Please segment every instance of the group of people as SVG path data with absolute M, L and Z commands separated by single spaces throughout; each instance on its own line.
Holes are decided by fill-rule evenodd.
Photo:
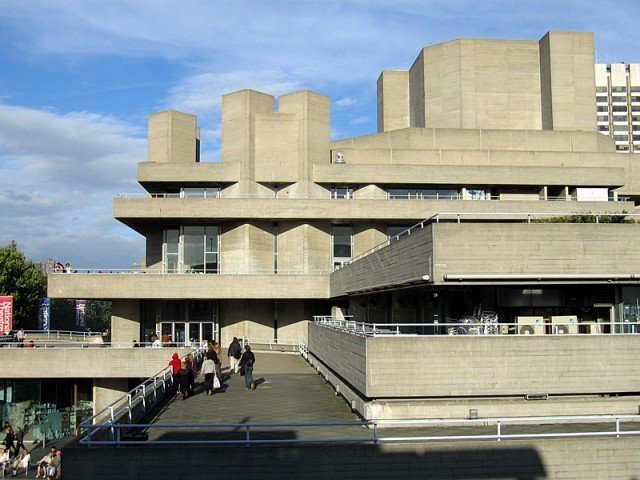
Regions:
M 51 446 L 50 452 L 42 457 L 37 463 L 36 478 L 43 478 L 48 480 L 61 478 L 61 450 Z
M 27 471 L 31 460 L 31 455 L 24 443 L 24 431 L 20 426 L 14 431 L 10 424 L 5 427 L 5 436 L 0 446 L 0 468 L 4 471 L 4 475 L 11 473 L 12 476 L 16 476 L 19 470 Z M 50 479 L 60 478 L 61 453 L 53 447 L 51 453 L 38 462 L 38 467 L 37 478 L 45 478 Z
M 195 380 L 199 374 L 197 364 L 190 353 L 184 360 L 180 359 L 178 354 L 174 353 L 169 364 L 172 368 L 174 383 L 177 387 L 176 393 L 183 400 L 195 394 Z M 208 350 L 204 357 L 201 368 L 201 373 L 204 379 L 205 395 L 213 395 L 215 391 L 224 387 L 224 379 L 222 375 L 222 352 L 219 343 L 215 341 L 211 341 L 208 346 Z M 255 390 L 256 386 L 253 377 L 253 367 L 255 363 L 255 356 L 248 344 L 244 346 L 244 350 L 235 336 L 227 351 L 230 364 L 230 373 L 238 374 L 239 373 L 245 377 L 245 385 L 248 390 Z
M 55 267 L 55 273 L 74 273 L 74 272 L 71 266 L 68 262 L 64 265 L 60 262 L 56 262 Z

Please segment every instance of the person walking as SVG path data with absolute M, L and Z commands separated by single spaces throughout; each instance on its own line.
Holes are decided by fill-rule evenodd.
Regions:
M 255 390 L 255 383 L 253 377 L 253 369 L 255 362 L 255 356 L 251 350 L 250 345 L 245 345 L 245 351 L 242 355 L 240 362 L 240 367 L 244 370 L 245 383 L 247 390 Z
M 213 395 L 213 378 L 215 374 L 215 364 L 208 352 L 205 356 L 205 359 L 202 364 L 201 371 L 204 376 L 204 383 L 205 391 L 207 395 Z
M 23 442 L 24 440 L 24 431 L 22 427 L 18 426 L 15 433 L 15 440 L 14 453 L 17 457 L 19 453 L 23 451 L 26 447 Z
M 189 389 L 190 395 L 195 394 L 195 379 L 197 376 L 197 365 L 192 354 L 188 354 L 186 358 L 186 365 L 189 370 L 191 374 L 189 378 L 190 380 Z
M 186 362 L 182 362 L 181 367 L 178 371 L 176 375 L 180 396 L 182 400 L 186 399 L 189 395 L 190 389 L 189 387 L 192 382 L 193 376 L 192 372 L 187 368 Z
M 178 353 L 174 353 L 168 365 L 172 367 L 172 371 L 174 388 L 178 391 L 178 386 L 177 375 L 182 363 L 178 355 Z
M 239 367 L 239 361 L 242 355 L 242 348 L 237 338 L 238 337 L 234 337 L 228 348 L 227 356 L 228 356 L 230 364 L 230 368 L 229 372 L 237 374 Z

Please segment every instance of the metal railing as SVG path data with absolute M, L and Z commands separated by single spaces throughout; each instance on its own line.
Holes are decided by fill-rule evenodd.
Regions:
M 262 338 L 254 338 L 249 341 L 249 339 L 243 337 L 240 341 L 242 345 L 250 344 L 253 350 L 288 352 L 292 352 L 301 353 L 306 348 L 300 340 L 294 339 L 284 339 Z
M 13 349 L 17 348 L 29 350 L 30 349 L 93 349 L 100 348 L 127 349 L 141 347 L 140 350 L 149 349 L 186 348 L 199 348 L 199 343 L 190 341 L 180 342 L 173 342 L 168 345 L 155 346 L 149 342 L 140 343 L 136 345 L 132 342 L 94 342 L 78 340 L 79 341 L 57 340 L 46 340 L 30 339 L 28 336 L 25 342 L 10 341 L 4 342 L 0 342 L 0 348 L 9 348 Z M 32 346 L 27 346 L 32 342 Z
M 86 442 L 91 443 L 92 437 L 107 432 L 110 438 L 117 432 L 121 433 L 123 425 L 121 421 L 125 421 L 128 426 L 140 419 L 162 400 L 168 391 L 174 391 L 172 367 L 168 366 L 143 382 L 81 424 L 79 428 L 84 431 L 79 434 Z M 195 349 L 180 358 L 184 359 L 189 353 L 194 355 L 198 365 L 207 349 L 203 346 Z M 93 428 L 95 424 L 98 428 Z
M 582 416 L 499 418 L 456 419 L 452 420 L 382 420 L 351 422 L 290 423 L 173 424 L 145 424 L 109 422 L 102 424 L 85 422 L 81 426 L 86 429 L 86 434 L 80 441 L 81 446 L 112 446 L 141 445 L 140 438 L 130 438 L 130 432 L 148 432 L 156 428 L 172 431 L 171 440 L 144 439 L 144 445 L 242 445 L 247 446 L 272 444 L 353 443 L 389 443 L 443 441 L 498 441 L 524 439 L 575 437 L 619 437 L 640 435 L 640 415 L 592 415 Z M 109 419 L 117 417 L 111 413 Z
M 353 320 L 350 316 L 339 318 L 332 316 L 313 316 L 314 324 L 356 335 L 373 337 L 380 336 L 425 336 L 448 335 L 494 336 L 507 335 L 518 335 L 522 336 L 533 335 L 625 335 L 640 333 L 640 321 L 604 322 L 571 322 L 573 321 L 530 323 L 488 323 L 484 324 L 479 322 L 467 323 L 459 321 L 455 321 L 432 323 L 370 323 Z
M 291 200 L 307 199 L 312 200 L 397 200 L 422 201 L 502 201 L 501 196 L 492 194 L 488 192 L 478 196 L 468 193 L 434 193 L 430 194 L 420 193 L 396 193 L 386 192 L 382 195 L 358 193 L 355 197 L 352 192 L 348 193 L 338 193 L 330 191 L 304 194 L 296 193 L 287 194 L 283 192 L 233 193 L 219 191 L 212 195 L 200 195 L 170 192 L 151 193 L 147 192 L 129 193 L 118 193 L 116 198 L 182 199 L 180 200 L 204 199 L 214 201 L 218 199 L 256 199 Z M 577 201 L 576 194 L 568 195 L 546 196 L 535 193 L 530 193 L 522 195 L 527 198 L 536 198 L 536 201 Z M 612 202 L 624 202 L 629 201 L 629 197 L 609 195 L 606 200 L 602 199 L 587 200 L 585 201 Z M 513 200 L 510 196 L 506 201 Z
M 236 270 L 218 269 L 207 271 L 194 271 L 186 268 L 178 270 L 170 270 L 163 268 L 131 268 L 127 269 L 115 268 L 74 268 L 74 274 L 94 274 L 98 275 L 121 274 L 170 275 L 185 275 L 189 276 L 214 275 L 218 276 L 263 275 L 288 276 L 319 275 L 326 275 L 330 273 L 332 269 L 279 269 L 275 272 L 274 269 L 246 269 Z M 57 275 L 68 275 L 63 272 L 55 272 L 53 271 L 48 274 Z

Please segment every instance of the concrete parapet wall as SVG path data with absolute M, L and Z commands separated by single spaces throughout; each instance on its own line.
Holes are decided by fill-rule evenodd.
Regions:
M 621 438 L 579 438 L 490 442 L 455 442 L 403 443 L 372 445 L 270 446 L 243 447 L 187 446 L 107 448 L 102 447 L 84 448 L 69 446 L 63 450 L 64 479 L 112 479 L 116 471 L 120 476 L 133 479 L 151 478 L 158 479 L 198 478 L 211 469 L 212 461 L 219 475 L 226 476 L 241 472 L 241 477 L 254 480 L 291 478 L 320 479 L 353 478 L 383 478 L 387 480 L 414 478 L 514 478 L 525 479 L 562 478 L 596 479 L 609 478 L 633 478 L 640 469 L 640 457 L 636 454 L 640 446 L 640 437 L 625 437 Z
M 328 275 L 277 275 L 255 274 L 238 275 L 140 274 L 79 274 L 69 275 L 60 274 L 48 276 L 48 294 L 50 298 L 119 299 L 211 299 L 214 291 L 217 299 L 274 298 L 279 299 L 302 298 L 328 298 Z
M 598 395 L 638 392 L 640 383 L 640 367 L 635 360 L 637 352 L 640 348 L 640 335 L 559 336 L 413 336 L 363 337 L 311 324 L 309 328 L 309 351 L 363 397 L 393 399 L 426 398 L 503 397 L 522 397 L 529 394 L 568 395 Z
M 36 348 L 32 349 L 16 348 L 0 348 L 0 360 L 4 367 L 2 378 L 30 379 L 62 378 L 147 378 L 167 367 L 173 353 L 177 352 L 181 357 L 191 352 L 193 348 L 112 348 L 96 346 L 86 348 Z
M 430 283 L 443 282 L 448 274 L 598 274 L 640 274 L 640 252 L 636 247 L 638 232 L 638 224 L 505 223 L 434 223 L 414 231 L 409 235 L 331 274 L 331 296 L 335 296 L 414 282 L 428 274 Z

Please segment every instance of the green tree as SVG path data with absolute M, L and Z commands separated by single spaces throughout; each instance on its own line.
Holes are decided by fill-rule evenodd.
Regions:
M 0 248 L 0 296 L 13 296 L 13 322 L 14 328 L 34 329 L 37 327 L 39 304 L 39 300 L 46 296 L 46 276 L 38 266 L 31 261 L 27 261 L 23 253 L 17 247 L 17 243 L 13 241 L 6 246 Z
M 589 214 L 573 214 L 564 216 L 543 218 L 534 219 L 532 223 L 597 223 L 622 223 L 633 223 L 635 221 L 625 218 L 626 210 L 620 213 L 622 214 L 597 214 L 593 213 Z
M 75 299 L 52 299 L 51 304 L 51 330 L 63 330 L 74 331 L 79 330 L 76 324 L 76 320 Z M 86 304 L 85 317 L 86 327 L 93 332 L 104 332 L 109 330 L 111 319 L 111 301 L 87 300 Z

